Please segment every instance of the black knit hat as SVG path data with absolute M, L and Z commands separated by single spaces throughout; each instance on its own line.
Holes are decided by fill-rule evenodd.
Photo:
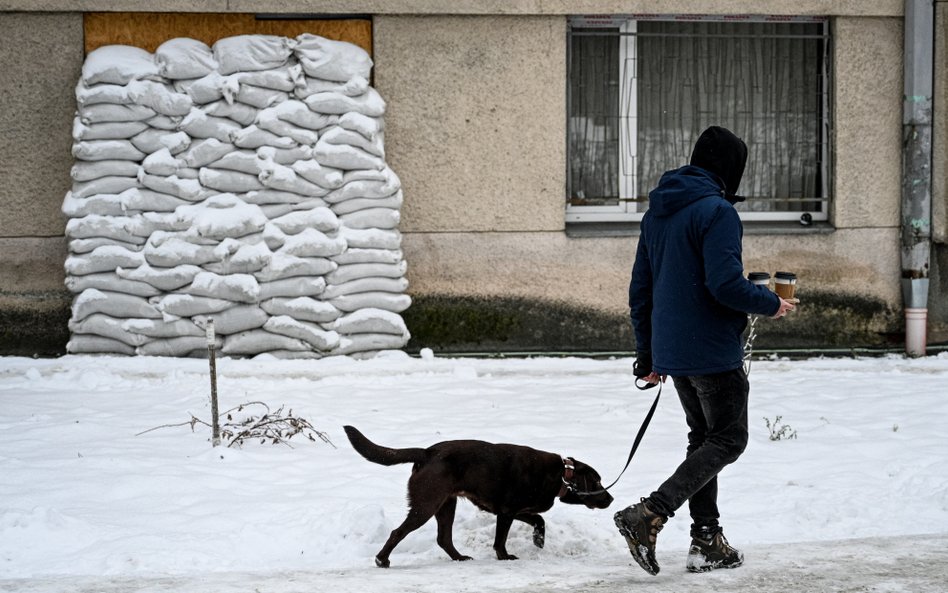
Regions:
M 748 153 L 746 143 L 724 127 L 712 126 L 704 131 L 696 142 L 691 157 L 690 164 L 706 170 L 719 176 L 724 183 L 726 196 L 731 202 L 742 201 L 744 197 L 736 196 L 744 171 Z

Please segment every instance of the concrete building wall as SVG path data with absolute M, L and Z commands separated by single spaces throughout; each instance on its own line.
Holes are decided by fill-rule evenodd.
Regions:
M 4 214 L 0 221 L 0 237 L 54 237 L 63 235 L 63 219 L 59 212 L 63 195 L 72 186 L 68 171 L 71 165 L 72 123 L 75 107 L 74 90 L 82 62 L 82 19 L 78 14 L 52 15 L 13 13 L 0 13 L 0 26 L 3 30 L 0 66 L 4 74 L 0 124 L 4 132 L 4 140 L 0 145 L 0 201 Z
M 384 16 L 374 19 L 375 86 L 386 99 L 386 150 L 392 154 L 390 164 L 403 180 L 406 194 L 401 229 L 405 233 L 562 231 L 565 178 L 565 50 L 566 22 L 562 17 L 512 17 L 426 16 L 414 17 Z
M 931 281 L 929 295 L 929 341 L 948 341 L 948 3 L 935 3 L 935 11 L 934 108 L 933 139 L 932 235 L 933 239 Z
M 375 86 L 388 103 L 386 149 L 389 163 L 401 177 L 405 192 L 401 229 L 414 305 L 404 314 L 414 335 L 412 346 L 447 350 L 628 350 L 633 347 L 627 319 L 626 290 L 637 237 L 567 231 L 565 224 L 566 16 L 571 13 L 779 13 L 788 9 L 783 1 L 467 1 L 433 4 L 422 0 L 339 0 L 320 5 L 320 12 L 374 14 Z M 902 0 L 801 1 L 793 5 L 802 14 L 833 14 L 834 228 L 817 232 L 786 229 L 781 234 L 748 228 L 745 235 L 745 269 L 792 269 L 800 275 L 801 310 L 788 323 L 763 324 L 759 346 L 802 347 L 882 345 L 900 332 L 899 238 Z M 69 186 L 72 98 L 82 59 L 82 15 L 67 0 L 3 1 L 0 22 L 0 120 L 8 137 L 0 149 L 0 353 L 62 352 L 67 335 L 69 295 L 63 289 L 64 223 L 59 208 Z M 301 12 L 298 1 L 203 2 L 201 12 Z M 944 214 L 944 126 L 936 130 L 936 174 Z M 140 10 L 140 3 L 88 0 L 82 10 Z M 150 10 L 195 11 L 193 4 L 158 0 Z M 945 327 L 945 313 L 930 322 L 933 335 Z M 945 294 L 946 280 L 933 281 L 933 293 Z M 939 86 L 937 104 L 945 105 L 945 84 Z
M 432 332 L 442 332 L 444 325 L 471 323 L 476 311 L 495 308 L 494 317 L 506 319 L 504 338 L 486 341 L 489 348 L 506 340 L 527 349 L 532 335 L 553 349 L 583 348 L 632 349 L 626 316 L 628 284 L 636 236 L 567 235 L 563 215 L 565 175 L 564 154 L 566 21 L 564 17 L 377 17 L 376 22 L 377 87 L 390 101 L 387 141 L 393 165 L 405 182 L 404 231 L 412 294 L 420 305 L 411 312 L 418 346 L 437 340 L 425 322 L 426 314 L 439 320 Z M 762 328 L 762 342 L 783 346 L 881 344 L 899 331 L 899 206 L 900 186 L 901 18 L 837 18 L 834 26 L 835 148 L 834 231 L 780 234 L 749 230 L 745 242 L 746 269 L 797 271 L 805 304 L 791 322 Z M 586 320 L 582 327 L 564 333 L 574 317 Z M 412 49 L 427 41 L 434 50 L 420 55 Z M 478 343 L 455 343 L 454 347 L 478 347 Z M 476 47 L 504 48 L 492 51 L 474 51 Z
M 3 138 L 0 142 L 0 352 L 30 354 L 62 351 L 68 336 L 67 328 L 69 296 L 63 284 L 66 249 L 63 235 L 65 222 L 60 210 L 64 195 L 72 185 L 69 173 L 73 161 L 71 132 L 75 107 L 74 90 L 82 64 L 82 16 L 77 13 L 48 14 L 0 12 L 0 72 L 0 128 Z
M 208 0 L 198 3 L 188 0 L 155 0 L 147 5 L 147 11 L 162 12 L 195 12 L 295 14 L 463 15 L 533 15 L 673 13 L 708 14 L 787 14 L 788 6 L 787 0 L 457 0 L 450 2 L 427 0 L 323 0 L 316 6 L 300 0 Z M 794 14 L 857 16 L 901 16 L 903 8 L 903 0 L 795 0 L 791 8 Z M 2 0 L 0 10 L 9 11 L 57 12 L 70 11 L 143 12 L 142 0 L 12 0 Z

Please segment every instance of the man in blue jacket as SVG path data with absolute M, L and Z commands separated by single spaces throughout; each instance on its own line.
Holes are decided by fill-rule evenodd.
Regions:
M 654 550 L 658 532 L 679 507 L 688 501 L 692 522 L 687 568 L 693 572 L 740 566 L 744 555 L 729 545 L 718 522 L 717 474 L 741 455 L 748 440 L 747 407 L 749 387 L 744 369 L 742 336 L 749 313 L 781 318 L 794 308 L 793 304 L 744 278 L 742 259 L 742 224 L 733 204 L 743 199 L 736 195 L 747 160 L 746 143 L 729 131 L 717 126 L 706 129 L 696 142 L 689 165 L 665 173 L 649 197 L 649 209 L 644 216 L 629 290 L 630 310 L 637 347 L 634 375 L 652 384 L 672 376 L 689 426 L 687 458 L 655 492 L 614 516 L 636 562 L 651 575 L 660 572 Z

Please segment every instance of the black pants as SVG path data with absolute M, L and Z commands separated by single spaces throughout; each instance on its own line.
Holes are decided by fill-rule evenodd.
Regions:
M 648 500 L 650 506 L 654 511 L 669 517 L 688 500 L 690 513 L 695 526 L 717 527 L 719 516 L 717 504 L 717 474 L 726 466 L 736 460 L 745 449 L 748 438 L 747 409 L 749 386 L 744 369 L 738 369 L 712 375 L 677 377 L 673 378 L 689 427 L 687 455 L 685 460 Z

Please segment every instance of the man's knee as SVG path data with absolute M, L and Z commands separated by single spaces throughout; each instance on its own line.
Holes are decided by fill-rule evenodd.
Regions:
M 747 432 L 741 432 L 736 434 L 730 435 L 726 438 L 719 441 L 718 445 L 722 452 L 724 464 L 730 464 L 737 460 L 745 450 L 748 442 L 748 436 Z

